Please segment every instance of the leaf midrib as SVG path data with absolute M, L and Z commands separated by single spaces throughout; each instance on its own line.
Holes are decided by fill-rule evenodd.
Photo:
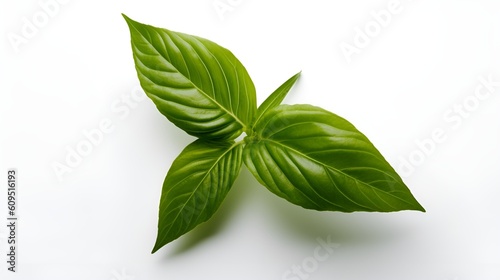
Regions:
M 142 33 L 135 25 L 132 25 L 134 28 L 149 45 L 153 47 L 153 48 L 157 53 L 160 56 L 164 59 L 183 77 L 199 92 L 204 95 L 204 96 L 215 104 L 222 110 L 229 115 L 238 123 L 242 126 L 243 130 L 246 131 L 247 129 L 247 125 L 243 123 L 243 121 L 238 118 L 235 114 L 227 109 L 215 99 L 210 96 L 202 90 L 183 74 L 164 56 L 157 49 Z M 220 64 L 220 63 L 214 55 L 214 59 Z M 179 38 L 189 44 L 189 43 L 180 37 Z M 134 56 L 138 57 L 137 56 L 134 50 Z M 157 27 L 153 27 L 156 31 Z M 147 29 L 144 31 L 149 32 Z M 162 42 L 165 43 L 161 38 Z M 197 52 L 196 54 L 199 56 Z M 167 36 L 169 36 L 168 33 Z
M 297 150 L 289 146 L 283 144 L 277 141 L 266 138 L 262 138 L 261 141 L 267 141 L 282 147 L 283 148 L 288 149 L 299 154 L 300 155 L 324 167 L 330 168 L 337 172 L 338 172 L 349 178 L 353 179 L 354 181 L 362 183 L 362 184 L 370 186 L 372 188 L 391 196 L 406 203 L 410 205 L 412 205 L 412 203 L 405 200 L 389 192 L 384 191 L 367 184 L 347 174 L 336 168 L 326 164 L 320 161 L 310 157 L 300 151 Z
M 201 185 L 205 180 L 207 177 L 215 167 L 221 160 L 221 159 L 225 157 L 225 155 L 232 151 L 235 148 L 243 143 L 242 141 L 235 143 L 230 147 L 222 154 L 220 155 L 207 171 L 203 177 L 199 182 L 186 200 L 186 201 L 182 206 L 175 217 L 169 225 L 174 224 L 177 220 L 180 214 L 184 209 L 186 206 L 188 201 L 190 201 L 193 196 L 197 191 Z M 172 228 L 171 226 L 163 236 L 168 236 Z M 165 238 L 162 238 L 162 243 Z

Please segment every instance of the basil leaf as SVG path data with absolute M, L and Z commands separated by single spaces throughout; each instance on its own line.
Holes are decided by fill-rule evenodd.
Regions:
M 177 126 L 193 136 L 206 139 L 235 139 L 249 125 L 256 112 L 256 97 L 254 84 L 246 70 L 237 58 L 228 50 L 208 40 L 198 37 L 176 32 L 139 23 L 123 15 L 130 29 L 133 54 L 137 73 L 142 87 L 148 96 L 153 100 L 159 111 Z
M 257 116 L 254 124 L 258 123 L 264 114 L 269 110 L 281 104 L 281 103 L 300 76 L 301 71 L 290 78 L 285 82 L 270 95 L 259 107 L 257 111 Z
M 175 160 L 167 174 L 163 186 L 159 210 L 158 234 L 153 253 L 165 245 L 191 230 L 199 224 L 208 220 L 217 210 L 236 179 L 242 164 L 242 143 L 224 142 L 212 143 L 200 139 L 187 146 Z
M 309 209 L 349 212 L 358 211 L 377 211 L 384 212 L 404 210 L 425 210 L 414 198 L 399 176 L 369 140 L 348 121 L 328 111 L 309 105 L 280 105 L 265 114 L 255 128 L 256 135 L 247 138 L 243 157 L 245 163 L 257 179 L 273 193 L 293 203 Z

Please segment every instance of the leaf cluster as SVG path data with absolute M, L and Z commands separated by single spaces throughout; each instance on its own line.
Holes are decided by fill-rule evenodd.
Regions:
M 369 140 L 347 120 L 321 108 L 310 105 L 281 105 L 282 101 L 299 77 L 297 73 L 279 87 L 257 108 L 256 91 L 251 78 L 243 65 L 230 51 L 206 39 L 136 22 L 124 15 L 130 30 L 134 62 L 140 83 L 145 92 L 162 114 L 178 127 L 198 139 L 186 147 L 174 161 L 165 178 L 160 201 L 158 231 L 154 252 L 209 219 L 217 210 L 231 188 L 244 163 L 259 182 L 274 194 L 307 209 L 348 212 L 359 211 L 387 212 L 405 210 L 425 211 L 413 196 L 400 177 Z M 243 133 L 247 134 L 243 141 L 234 142 Z

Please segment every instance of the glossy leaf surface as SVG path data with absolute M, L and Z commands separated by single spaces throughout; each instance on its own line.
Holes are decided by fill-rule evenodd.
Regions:
M 256 113 L 256 105 L 255 88 L 251 79 L 245 68 L 235 56 L 228 50 L 206 39 L 143 24 L 132 20 L 124 15 L 130 30 L 133 55 L 138 76 L 142 87 L 148 96 L 153 100 L 159 111 L 177 126 L 192 135 L 206 139 L 233 139 L 246 130 Z
M 238 175 L 242 164 L 242 155 L 243 145 L 230 142 L 223 142 L 215 143 L 202 140 L 197 140 L 186 147 L 175 160 L 168 172 L 163 186 L 159 210 L 158 237 L 153 252 L 191 230 L 199 224 L 206 221 L 216 212 Z
M 386 212 L 404 210 L 416 210 L 425 211 L 415 199 L 396 172 L 367 138 L 345 119 L 323 109 L 309 105 L 280 105 L 265 114 L 255 128 L 256 135 L 246 138 L 247 144 L 244 153 L 244 162 L 259 181 L 275 194 L 293 203 L 309 209 L 349 212 L 358 211 L 375 211 Z

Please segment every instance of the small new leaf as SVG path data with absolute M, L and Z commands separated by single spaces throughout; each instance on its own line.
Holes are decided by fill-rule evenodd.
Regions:
M 270 95 L 258 108 L 256 118 L 253 123 L 254 127 L 260 120 L 265 113 L 271 109 L 281 104 L 281 103 L 300 76 L 301 71 L 290 78 L 285 82 Z
M 142 88 L 155 104 L 160 112 L 176 125 L 191 135 L 206 139 L 234 139 L 248 128 L 256 113 L 256 99 L 255 88 L 249 75 L 244 67 L 236 57 L 228 50 L 206 39 L 139 23 L 123 15 L 128 25 L 130 30 L 133 55 L 137 72 Z
M 309 209 L 349 212 L 358 211 L 375 211 L 386 212 L 404 210 L 416 210 L 425 211 L 412 195 L 399 176 L 367 138 L 345 119 L 323 109 L 309 105 L 281 105 L 269 111 L 254 128 L 256 135 L 246 139 L 247 143 L 244 152 L 244 162 L 257 179 L 273 193 L 293 203 Z
M 158 234 L 153 253 L 165 245 L 191 230 L 201 223 L 206 221 L 216 212 L 238 175 L 242 164 L 242 155 L 243 145 L 232 142 L 219 142 L 215 143 L 202 140 L 197 140 L 186 147 L 175 160 L 167 174 L 163 186 L 159 210 Z

